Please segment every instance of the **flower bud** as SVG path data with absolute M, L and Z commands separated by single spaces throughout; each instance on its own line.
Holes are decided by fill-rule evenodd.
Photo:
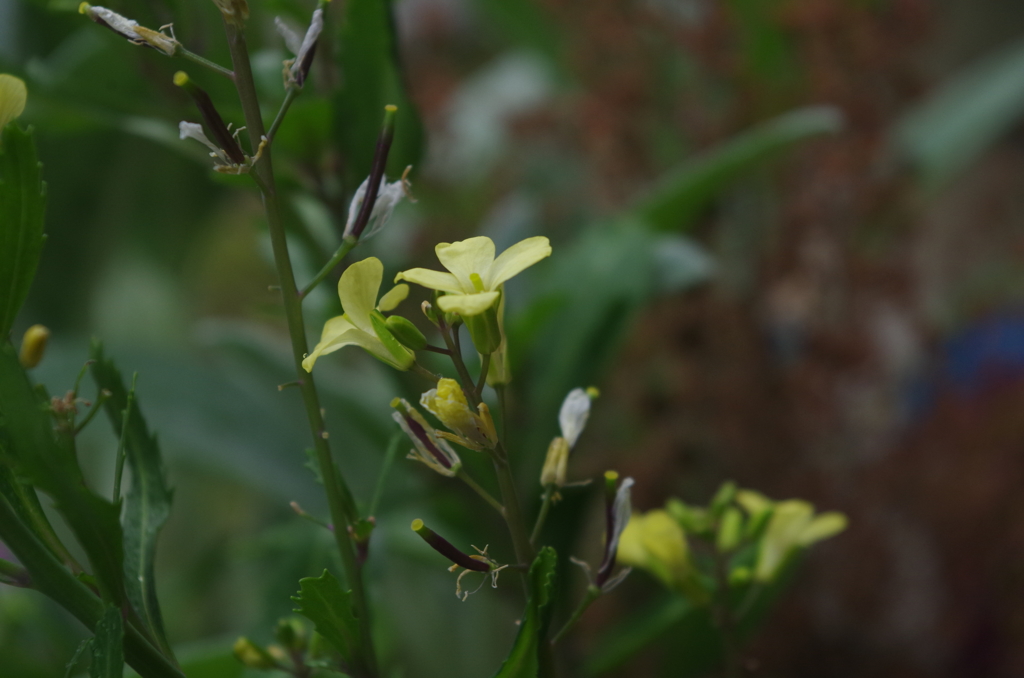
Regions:
M 451 431 L 459 438 L 456 442 L 470 449 L 493 449 L 497 443 L 497 435 L 494 424 L 486 404 L 480 403 L 477 414 L 470 408 L 459 382 L 449 378 L 442 378 L 437 382 L 437 387 L 422 394 L 420 404 L 435 416 Z
M 539 481 L 544 488 L 552 485 L 560 488 L 564 486 L 566 478 L 568 457 L 569 457 L 569 445 L 565 438 L 559 436 L 554 438 L 550 443 Z
M 243 636 L 238 638 L 233 647 L 234 656 L 242 663 L 248 667 L 256 669 L 266 669 L 273 668 L 278 664 L 271 654 L 263 648 L 257 645 L 247 638 Z
M 392 333 L 382 313 L 375 310 L 370 313 L 370 322 L 375 334 L 393 359 L 390 364 L 401 370 L 408 370 L 415 361 L 414 357 L 397 339 Z
M 502 345 L 502 332 L 498 319 L 497 304 L 476 315 L 462 316 L 463 321 L 468 329 L 475 348 L 481 355 L 488 355 L 493 353 Z
M 30 327 L 24 334 L 19 356 L 19 360 L 23 368 L 28 369 L 36 367 L 43 357 L 48 340 L 50 336 L 50 331 L 43 325 L 37 324 Z
M 734 501 L 737 493 L 737 487 L 735 483 L 731 481 L 727 481 L 721 486 L 712 499 L 710 506 L 710 513 L 716 518 L 720 517 L 728 506 Z
M 405 346 L 415 351 L 422 350 L 427 344 L 426 338 L 420 330 L 409 320 L 401 316 L 394 315 L 387 318 L 386 325 L 394 337 Z
M 305 627 L 300 620 L 293 618 L 281 618 L 278 622 L 275 631 L 275 637 L 282 646 L 292 652 L 302 652 L 306 649 L 308 639 Z
M 14 76 L 7 74 L 0 74 L 0 131 L 9 123 L 21 115 L 25 107 L 27 98 L 27 91 L 24 81 Z
M 727 553 L 736 549 L 739 545 L 741 541 L 743 532 L 743 517 L 739 509 L 732 507 L 728 507 L 725 511 L 720 521 L 716 541 L 717 550 L 722 553 Z

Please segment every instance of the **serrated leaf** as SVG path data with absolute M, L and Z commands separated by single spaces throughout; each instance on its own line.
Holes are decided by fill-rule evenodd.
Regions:
M 123 641 L 124 635 L 123 619 L 119 608 L 112 606 L 108 606 L 96 626 L 92 648 L 92 662 L 90 666 L 90 678 L 122 678 L 124 663 Z
M 660 181 L 651 193 L 637 204 L 631 212 L 657 230 L 675 229 L 689 225 L 693 218 L 725 185 L 763 161 L 801 141 L 818 136 L 839 131 L 843 123 L 842 116 L 836 108 L 828 106 L 814 106 L 800 109 L 786 113 L 739 134 L 704 153 L 687 161 Z
M 553 548 L 545 547 L 540 551 L 529 570 L 529 589 L 530 593 L 525 613 L 512 649 L 494 678 L 535 678 L 540 674 L 544 664 L 541 654 L 542 644 L 547 643 L 547 634 L 552 612 L 551 601 L 554 593 L 557 562 L 557 556 Z
M 326 569 L 319 579 L 310 577 L 301 579 L 299 595 L 292 598 L 299 606 L 293 610 L 311 620 L 316 626 L 316 631 L 334 647 L 348 663 L 354 663 L 359 653 L 359 628 L 351 603 L 351 591 L 344 591 L 335 577 Z
M 347 0 L 341 30 L 338 63 L 343 73 L 342 85 L 335 99 L 335 129 L 345 156 L 346 164 L 350 171 L 349 181 L 354 188 L 368 176 L 383 118 L 384 106 L 390 104 L 398 106 L 394 139 L 388 161 L 388 174 L 393 177 L 401 173 L 406 166 L 417 164 L 422 151 L 423 137 L 422 125 L 414 106 L 406 95 L 397 58 L 398 51 L 393 30 L 392 3 L 388 0 Z
M 25 300 L 37 267 L 45 238 L 43 232 L 45 208 L 45 185 L 41 178 L 41 166 L 38 161 L 31 129 L 23 131 L 12 123 L 0 130 L 0 338 L 6 338 L 10 331 L 15 317 Z
M 155 435 L 151 434 L 143 417 L 137 400 L 133 399 L 125 437 L 126 460 L 132 473 L 132 484 L 126 497 L 123 523 L 124 539 L 124 568 L 126 593 L 135 611 L 152 632 L 165 652 L 170 653 L 170 646 L 166 639 L 155 583 L 154 562 L 159 532 L 169 516 L 173 494 L 168 486 L 161 454 Z M 128 395 L 123 378 L 111 359 L 105 357 L 102 345 L 94 341 L 90 351 L 92 375 L 99 389 L 105 389 L 111 394 L 104 405 L 116 435 L 120 436 Z
M 0 413 L 3 417 L 6 439 L 5 448 L 15 466 L 16 472 L 27 476 L 33 484 L 50 495 L 88 557 L 101 592 L 104 598 L 118 605 L 124 601 L 123 545 L 121 527 L 119 521 L 120 507 L 93 493 L 87 487 L 73 451 L 56 442 L 48 404 L 33 388 L 19 362 L 14 347 L 8 344 L 0 347 Z

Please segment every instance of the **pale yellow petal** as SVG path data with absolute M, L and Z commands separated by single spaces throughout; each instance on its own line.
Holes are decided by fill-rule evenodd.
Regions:
M 21 115 L 25 107 L 27 96 L 26 84 L 20 79 L 8 74 L 0 74 L 0 131 L 10 122 Z
M 634 515 L 620 536 L 617 548 L 617 561 L 623 565 L 645 568 L 651 558 L 645 544 L 644 523 L 643 517 L 639 515 Z
M 383 266 L 379 259 L 371 257 L 349 266 L 342 275 L 338 285 L 339 296 L 345 314 L 354 325 L 361 330 L 373 336 L 374 332 L 369 316 L 377 304 L 377 297 L 383 274 Z
M 495 252 L 494 242 L 489 238 L 484 236 L 478 236 L 454 243 L 440 243 L 435 248 L 436 255 L 443 266 L 449 270 L 458 280 L 463 292 L 470 293 L 476 291 L 470 278 L 471 273 L 477 273 L 483 279 L 494 262 Z
M 386 312 L 393 310 L 400 303 L 406 299 L 409 293 L 409 286 L 404 284 L 400 284 L 395 286 L 381 298 L 377 307 L 379 311 Z
M 536 236 L 524 240 L 508 248 L 496 259 L 483 277 L 486 289 L 491 290 L 495 289 L 501 284 L 536 263 L 549 256 L 552 251 L 548 238 L 543 236 Z
M 457 293 L 463 293 L 464 291 L 455 276 L 450 273 L 437 271 L 421 268 L 415 268 L 400 273 L 395 277 L 395 282 L 403 280 L 431 289 Z
M 304 359 L 302 365 L 307 372 L 311 371 L 317 359 L 321 356 L 333 352 L 346 345 L 354 343 L 350 334 L 354 331 L 358 331 L 344 316 L 338 316 L 330 319 L 325 323 L 320 341 Z
M 845 530 L 848 524 L 848 519 L 844 514 L 837 512 L 827 512 L 817 516 L 802 532 L 800 536 L 800 544 L 803 546 L 808 546 L 819 541 L 829 538 Z
M 458 313 L 463 316 L 474 316 L 482 313 L 493 306 L 500 295 L 498 292 L 483 292 L 485 293 L 471 294 L 445 295 L 438 298 L 438 306 L 442 311 Z

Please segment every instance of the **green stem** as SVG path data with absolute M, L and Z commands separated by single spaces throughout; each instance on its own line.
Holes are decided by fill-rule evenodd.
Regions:
M 505 514 L 504 507 L 488 492 L 474 480 L 468 474 L 465 470 L 460 468 L 456 476 L 461 479 L 482 498 L 499 512 L 503 517 Z
M 31 575 L 23 567 L 2 559 L 0 559 L 0 583 L 4 583 L 13 586 L 31 588 Z
M 398 428 L 392 436 L 386 449 L 384 461 L 382 465 L 368 513 L 369 516 L 375 516 L 379 507 L 379 503 L 382 497 L 385 481 L 390 471 L 402 440 L 405 438 L 404 432 Z
M 458 373 L 463 385 L 463 389 L 472 404 L 474 408 L 478 406 L 480 401 L 474 389 L 474 382 L 462 358 L 458 338 L 459 327 L 450 328 L 442 321 L 439 328 L 441 334 L 450 353 L 450 357 Z
M 555 485 L 549 485 L 545 487 L 542 505 L 534 526 L 531 537 L 531 544 L 536 545 L 544 525 L 552 503 L 552 499 L 555 493 Z
M 235 76 L 234 72 L 223 67 L 218 64 L 190 51 L 179 44 L 176 54 L 195 63 L 202 65 L 231 79 L 234 80 Z
M 294 86 L 289 86 L 286 92 L 286 96 L 267 134 L 268 140 L 272 142 L 292 103 L 301 91 L 301 88 Z
M 481 357 L 480 373 L 475 387 L 475 391 L 478 399 L 482 399 L 483 389 L 486 383 L 486 379 L 491 360 L 491 354 L 486 354 Z
M 5 498 L 0 495 L 0 538 L 17 556 L 31 574 L 33 587 L 54 600 L 90 629 L 94 630 L 105 609 L 105 604 L 83 583 L 67 570 L 21 521 Z M 126 662 L 145 678 L 185 678 L 184 674 L 166 657 L 159 652 L 134 626 L 128 623 L 125 627 L 124 645 Z
M 514 480 L 503 444 L 499 442 L 497 447 L 492 452 L 492 457 L 502 497 L 502 503 L 505 508 L 504 517 L 511 535 L 518 563 L 528 566 L 532 563 L 535 553 L 525 526 L 518 498 Z
M 121 486 L 123 471 L 126 458 L 126 442 L 129 419 L 134 399 L 137 371 L 133 375 L 131 388 L 127 396 L 127 403 L 122 416 L 122 427 L 118 445 L 116 460 L 113 493 L 113 502 L 116 506 L 120 498 L 121 492 Z
M 601 589 L 592 584 L 588 587 L 584 597 L 572 615 L 559 632 L 555 635 L 551 641 L 551 645 L 555 645 L 572 629 L 592 603 L 602 594 Z
M 88 425 L 95 416 L 97 412 L 101 410 L 103 404 L 110 395 L 108 391 L 101 390 L 98 395 L 96 401 L 85 417 L 75 426 L 73 434 L 76 436 Z
M 356 245 L 358 241 L 354 236 L 346 236 L 332 257 L 305 287 L 299 293 L 300 299 L 304 299 L 307 295 L 328 277 L 331 273 L 341 262 L 344 258 Z
M 271 148 L 267 147 L 253 170 L 253 176 L 261 188 L 292 346 L 293 359 L 330 510 L 331 518 L 335 528 L 333 532 L 352 594 L 354 610 L 359 626 L 362 667 L 356 672 L 370 678 L 378 674 L 376 657 L 372 640 L 370 611 L 361 573 L 348 527 L 355 524 L 358 514 L 354 499 L 344 479 L 336 471 L 329 444 L 313 375 L 302 368 L 302 360 L 308 348 L 299 292 L 295 281 L 273 173 Z M 225 20 L 225 28 L 236 76 L 235 81 L 244 113 L 248 132 L 253 148 L 258 146 L 264 130 L 246 43 L 241 28 Z

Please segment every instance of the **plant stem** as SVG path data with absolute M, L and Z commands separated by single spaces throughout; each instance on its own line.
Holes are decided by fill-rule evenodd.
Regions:
M 536 520 L 534 528 L 531 537 L 531 544 L 536 545 L 550 509 L 555 491 L 555 485 L 547 485 L 545 489 L 541 509 Z
M 490 366 L 491 358 L 491 354 L 486 354 L 481 357 L 480 373 L 475 387 L 475 391 L 478 399 L 482 399 L 483 389 L 486 383 L 487 374 Z
M 576 624 L 588 608 L 602 593 L 601 589 L 594 585 L 589 585 L 585 595 L 578 606 L 569 619 L 551 641 L 551 645 L 557 644 Z
M 474 389 L 474 382 L 462 358 L 458 338 L 459 327 L 450 328 L 442 321 L 439 327 L 440 332 L 450 353 L 451 359 L 458 373 L 463 385 L 463 389 L 474 408 L 478 406 L 480 401 L 478 396 Z
M 385 482 L 392 466 L 401 442 L 405 437 L 404 433 L 401 429 L 397 429 L 391 438 L 386 449 L 385 457 L 379 474 L 374 493 L 368 512 L 368 516 L 375 516 L 379 507 L 379 503 L 382 497 Z
M 204 66 L 233 80 L 235 79 L 235 73 L 223 67 L 218 64 L 190 51 L 179 44 L 176 54 L 184 58 Z
M 307 295 L 328 277 L 331 273 L 341 262 L 344 258 L 356 245 L 358 241 L 354 236 L 346 236 L 331 258 L 305 287 L 299 293 L 300 299 L 304 299 Z
M 465 470 L 460 468 L 456 476 L 461 479 L 482 498 L 499 512 L 503 517 L 505 514 L 504 507 L 488 492 L 474 480 L 468 474 Z
M 268 139 L 272 142 L 292 103 L 302 89 L 297 86 L 293 85 L 288 87 L 285 98 L 267 134 Z
M 713 607 L 715 621 L 722 639 L 724 668 L 723 675 L 727 678 L 738 678 L 742 672 L 742 661 L 741 650 L 735 622 L 730 605 L 731 593 L 728 576 L 728 555 L 721 553 L 716 550 L 714 559 L 715 575 L 718 585 L 718 595 Z
M 96 413 L 102 409 L 102 405 L 110 395 L 108 391 L 101 390 L 98 394 L 96 401 L 93 406 L 82 420 L 75 426 L 73 435 L 77 436 L 91 421 L 95 417 Z
M 5 498 L 0 495 L 0 538 L 17 556 L 31 574 L 33 587 L 54 600 L 90 629 L 94 630 L 105 609 L 104 603 L 83 583 L 67 570 L 21 521 Z M 125 624 L 124 648 L 126 662 L 145 678 L 185 678 L 184 674 L 168 658 L 163 655 L 131 624 Z
M 348 584 L 352 591 L 354 611 L 359 625 L 361 664 L 356 673 L 370 677 L 378 675 L 376 657 L 372 641 L 370 612 L 361 572 L 348 527 L 355 524 L 358 514 L 353 496 L 343 478 L 336 471 L 327 437 L 313 374 L 305 372 L 301 363 L 308 349 L 299 292 L 296 286 L 273 173 L 271 148 L 267 147 L 252 173 L 261 188 L 292 346 L 293 359 L 329 506 L 335 538 Z M 225 20 L 225 28 L 236 76 L 235 81 L 245 116 L 247 129 L 253 148 L 258 147 L 264 130 L 244 35 L 239 27 Z
M 518 498 L 514 480 L 503 443 L 499 442 L 491 454 L 500 488 L 502 497 L 502 503 L 505 508 L 504 517 L 511 535 L 518 563 L 528 566 L 532 563 L 535 553 L 525 526 Z

